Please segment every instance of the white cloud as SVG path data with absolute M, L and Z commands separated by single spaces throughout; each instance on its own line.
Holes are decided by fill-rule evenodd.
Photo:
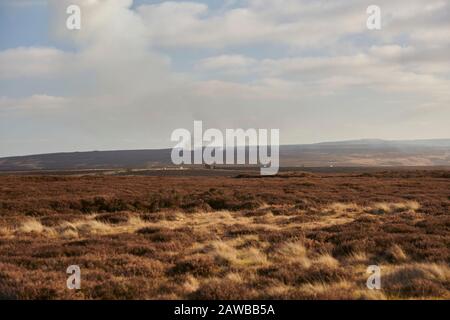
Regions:
M 36 47 L 19 47 L 21 48 L 8 49 L 0 52 L 0 78 L 42 77 L 46 77 L 59 75 L 69 68 L 70 68 L 73 63 L 74 56 L 70 54 L 54 48 Z
M 225 69 L 232 68 L 246 68 L 254 64 L 255 64 L 256 60 L 242 55 L 221 55 L 219 56 L 212 57 L 205 59 L 201 60 L 198 64 L 198 66 L 204 69 L 209 70 Z
M 22 98 L 18 98 L 0 97 L 0 112 L 9 111 L 22 111 L 34 113 L 35 112 L 50 111 L 54 111 L 66 107 L 70 101 L 66 98 L 62 97 L 50 96 L 46 94 L 36 94 L 29 97 Z
M 448 33 L 450 25 L 450 3 L 440 0 L 427 1 L 415 0 L 408 1 L 408 6 L 402 1 L 379 0 L 377 4 L 382 8 L 383 31 L 374 34 L 366 29 L 366 9 L 370 2 L 356 0 L 334 1 L 277 0 L 273 1 L 247 0 L 243 6 L 226 10 L 213 11 L 203 4 L 192 2 L 165 2 L 149 5 L 142 5 L 137 9 L 145 24 L 149 40 L 155 45 L 171 47 L 203 47 L 218 48 L 263 43 L 281 44 L 296 48 L 329 47 L 338 44 L 341 39 L 353 35 L 365 35 L 376 39 L 390 41 L 404 34 L 410 34 L 412 40 L 419 42 L 449 41 Z
M 292 46 L 309 46 L 335 42 L 342 33 L 360 32 L 366 17 L 354 7 L 345 5 L 337 6 L 332 2 L 316 1 L 318 2 L 282 0 L 284 1 L 248 1 L 247 6 L 231 9 L 216 13 L 209 10 L 206 5 L 188 2 L 165 2 L 158 4 L 140 6 L 137 11 L 145 23 L 149 40 L 158 45 L 173 47 L 185 46 L 204 47 L 225 47 L 231 45 L 244 45 L 269 42 L 286 44 Z M 338 28 L 330 27 L 330 15 L 333 19 Z M 325 16 L 329 19 L 319 19 Z
M 0 92 L 0 127 L 5 140 L 15 131 L 7 129 L 15 122 L 29 121 L 41 134 L 43 151 L 94 149 L 168 147 L 171 130 L 181 127 L 189 127 L 194 119 L 204 120 L 207 125 L 218 127 L 265 127 L 282 128 L 282 142 L 290 143 L 370 136 L 384 138 L 417 138 L 426 129 L 441 136 L 450 134 L 449 128 L 442 125 L 442 119 L 449 115 L 450 62 L 448 57 L 449 43 L 445 36 L 449 26 L 447 1 L 434 0 L 426 1 L 412 0 L 408 2 L 380 0 L 384 20 L 382 32 L 369 32 L 365 26 L 367 4 L 363 1 L 247 0 L 213 10 L 203 3 L 189 2 L 164 2 L 131 9 L 132 0 L 100 0 L 50 1 L 58 14 L 53 21 L 55 35 L 75 48 L 69 52 L 58 48 L 22 47 L 0 51 L 0 81 L 7 84 Z M 65 7 L 69 2 L 82 5 L 82 29 L 78 32 L 68 32 L 65 27 Z M 426 117 L 428 126 L 414 127 L 408 119 L 426 108 L 434 111 Z M 180 59 L 184 65 L 192 65 L 178 72 L 172 59 Z M 54 136 L 57 129 L 67 132 L 67 139 L 61 141 Z M 19 152 L 31 146 L 32 142 L 18 146 L 8 146 Z M 202 58 L 188 58 L 191 53 Z M 45 112 L 46 118 L 35 116 Z

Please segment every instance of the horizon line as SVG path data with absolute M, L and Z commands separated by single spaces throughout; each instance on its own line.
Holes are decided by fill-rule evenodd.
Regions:
M 448 140 L 450 143 L 450 138 L 434 138 L 412 139 L 390 139 L 368 138 L 362 138 L 360 139 L 332 140 L 318 142 L 306 143 L 294 143 L 280 144 L 279 147 L 294 146 L 305 146 L 312 145 L 329 144 L 338 143 L 361 142 L 405 142 L 403 143 L 412 142 L 435 141 L 444 141 Z M 19 157 L 26 157 L 34 156 L 51 155 L 60 154 L 81 153 L 104 152 L 117 152 L 126 151 L 130 152 L 135 151 L 161 151 L 170 150 L 174 147 L 164 147 L 162 148 L 150 148 L 128 149 L 100 149 L 65 151 L 46 152 L 40 153 L 26 154 L 16 155 L 0 156 L 0 159 L 14 158 Z M 262 145 L 236 145 L 235 148 L 244 147 L 259 147 Z M 216 146 L 216 148 L 220 148 L 222 146 Z M 191 149 L 192 152 L 195 149 Z

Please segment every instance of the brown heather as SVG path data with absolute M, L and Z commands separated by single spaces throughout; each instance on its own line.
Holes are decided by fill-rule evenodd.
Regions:
M 243 175 L 237 178 L 225 177 L 50 176 L 0 176 L 0 299 L 450 299 L 450 179 L 447 171 L 392 171 L 383 173 L 287 174 L 278 177 L 264 178 Z M 382 291 L 372 291 L 365 287 L 367 265 L 378 264 L 382 270 Z M 66 267 L 79 264 L 82 272 L 81 290 L 71 291 L 66 288 Z

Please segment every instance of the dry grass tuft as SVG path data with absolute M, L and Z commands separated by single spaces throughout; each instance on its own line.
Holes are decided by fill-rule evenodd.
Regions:
M 405 254 L 403 250 L 399 245 L 395 244 L 388 250 L 388 254 L 392 257 L 394 261 L 399 262 L 403 262 L 407 260 L 408 258 L 406 254 Z
M 450 296 L 447 287 L 450 282 L 450 269 L 447 265 L 432 263 L 415 263 L 396 267 L 387 275 L 382 278 L 382 283 L 383 289 L 393 297 L 409 296 L 424 299 L 434 297 L 449 298 Z
M 347 281 L 341 281 L 333 283 L 324 283 L 320 282 L 308 283 L 301 286 L 296 293 L 300 299 L 319 299 L 334 300 L 353 299 L 354 297 L 355 288 L 354 284 Z
M 321 268 L 332 269 L 336 269 L 338 268 L 340 264 L 338 260 L 328 253 L 326 253 L 321 255 L 313 261 L 314 264 L 318 264 Z
M 311 265 L 311 262 L 307 255 L 307 250 L 301 241 L 297 241 L 295 242 L 291 242 L 283 243 L 276 251 L 274 255 L 274 259 L 282 263 L 298 263 L 307 268 Z
M 329 211 L 336 214 L 342 214 L 354 212 L 361 212 L 361 207 L 355 203 L 346 203 L 336 202 L 326 207 L 326 211 Z
M 366 253 L 361 251 L 356 251 L 358 252 L 352 252 L 349 256 L 348 254 L 347 260 L 349 263 L 354 264 L 367 263 L 368 261 L 368 257 Z
M 237 257 L 238 265 L 244 267 L 259 266 L 263 266 L 268 265 L 268 263 L 267 256 L 257 248 L 251 247 L 250 248 L 246 248 L 242 249 L 238 252 Z
M 386 214 L 400 212 L 405 212 L 409 211 L 411 212 L 415 212 L 421 208 L 420 204 L 416 201 L 405 201 L 403 202 L 397 202 L 393 203 L 381 202 L 375 203 L 366 210 L 370 213 L 377 214 Z
M 7 238 L 12 236 L 13 232 L 10 228 L 4 227 L 0 227 L 0 237 L 4 237 Z
M 237 258 L 237 251 L 233 247 L 226 243 L 222 241 L 215 241 L 205 247 L 205 251 L 210 255 L 214 257 L 219 263 L 236 264 L 238 259 Z
M 223 263 L 237 267 L 243 267 L 260 266 L 267 265 L 268 261 L 266 255 L 257 248 L 253 247 L 238 249 L 234 248 L 231 244 L 223 241 L 215 241 L 208 245 L 203 250 L 209 255 L 213 257 L 219 264 Z
M 188 275 L 184 283 L 183 284 L 183 291 L 188 294 L 190 294 L 199 289 L 200 283 L 194 276 L 190 275 Z
M 79 220 L 70 222 L 68 221 L 64 221 L 57 225 L 50 227 L 45 226 L 38 220 L 34 218 L 29 218 L 20 224 L 19 228 L 14 228 L 12 231 L 4 227 L 5 231 L 9 230 L 7 234 L 9 234 L 14 231 L 14 235 L 19 236 L 22 234 L 36 234 L 48 237 L 58 237 L 66 239 L 84 237 L 108 235 L 132 232 L 148 224 L 137 216 L 130 217 L 127 222 L 120 224 L 110 224 L 98 221 L 95 216 L 88 216 Z
M 22 223 L 18 230 L 19 232 L 26 233 L 43 233 L 44 231 L 44 227 L 38 220 L 34 219 L 28 219 L 28 220 Z
M 56 236 L 56 233 L 52 228 L 43 226 L 41 222 L 38 220 L 34 218 L 29 218 L 21 224 L 15 231 L 16 235 L 17 233 L 39 235 L 50 237 L 52 237 Z

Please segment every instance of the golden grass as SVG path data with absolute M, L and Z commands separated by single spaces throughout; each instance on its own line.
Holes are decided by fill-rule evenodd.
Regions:
M 117 225 L 113 225 L 95 220 L 95 214 L 76 221 L 71 222 L 65 221 L 56 226 L 50 227 L 44 226 L 37 218 L 29 218 L 22 222 L 19 227 L 9 229 L 5 227 L 2 227 L 6 235 L 11 233 L 18 237 L 22 234 L 32 234 L 46 237 L 77 238 L 81 238 L 85 237 L 117 234 L 124 233 L 131 233 L 141 228 L 150 224 L 143 221 L 137 216 L 133 216 L 125 223 Z M 2 234 L 0 230 L 0 235 Z
M 407 260 L 408 258 L 404 251 L 403 250 L 399 245 L 395 244 L 389 250 L 390 255 L 394 258 L 395 261 L 399 262 L 403 262 Z
M 325 210 L 334 213 L 341 214 L 351 212 L 356 212 L 361 211 L 361 207 L 355 203 L 350 203 L 334 202 L 326 207 Z
M 0 237 L 6 237 L 4 238 L 10 237 L 12 236 L 13 232 L 10 228 L 6 227 L 0 227 Z
M 354 284 L 344 280 L 335 283 L 327 284 L 322 282 L 308 283 L 301 286 L 298 290 L 305 298 L 312 299 L 349 299 L 353 295 L 354 289 Z
M 248 266 L 264 266 L 268 264 L 268 261 L 266 255 L 259 250 L 258 248 L 251 247 L 249 248 L 245 248 L 239 251 L 237 255 L 237 265 L 245 267 Z
M 139 212 L 120 212 L 117 216 L 101 213 L 79 215 L 65 221 L 23 217 L 1 221 L 0 237 L 13 241 L 41 239 L 46 246 L 33 242 L 36 249 L 17 260 L 23 265 L 30 266 L 31 271 L 23 267 L 9 267 L 10 273 L 0 273 L 9 279 L 0 291 L 10 292 L 22 298 L 15 281 L 24 273 L 31 273 L 34 280 L 45 274 L 47 281 L 63 278 L 58 272 L 68 265 L 79 262 L 85 269 L 87 291 L 77 293 L 82 298 L 205 299 L 258 299 L 262 298 L 291 299 L 333 299 L 440 298 L 447 297 L 450 269 L 444 263 L 414 260 L 414 251 L 422 253 L 423 248 L 411 248 L 409 241 L 390 233 L 388 238 L 377 234 L 385 231 L 380 226 L 388 225 L 391 218 L 398 225 L 403 222 L 407 232 L 411 218 L 401 221 L 397 211 L 405 215 L 420 210 L 419 202 L 411 201 L 398 202 L 377 202 L 360 206 L 354 202 L 336 202 L 301 210 L 293 205 L 265 205 L 261 214 L 258 210 L 195 212 L 170 211 L 147 214 Z M 367 265 L 382 261 L 382 290 L 369 291 L 365 286 Z M 54 297 L 74 298 L 70 294 L 57 289 Z M 29 294 L 32 298 L 41 297 L 35 287 Z M 370 241 L 377 236 L 377 243 L 384 246 L 380 250 Z M 42 259 L 29 258 L 36 253 Z M 61 255 L 61 247 L 68 251 Z M 348 233 L 359 240 L 347 237 Z M 0 257 L 7 255 L 0 250 Z M 427 236 L 428 228 L 421 236 Z
M 287 242 L 282 244 L 276 251 L 273 258 L 281 263 L 300 263 L 303 267 L 307 268 L 311 266 L 311 262 L 307 255 L 307 251 L 305 247 L 301 241 L 294 242 Z
M 266 255 L 257 248 L 253 247 L 245 248 L 238 250 L 234 248 L 231 244 L 223 241 L 215 241 L 205 247 L 204 250 L 208 255 L 212 256 L 219 262 L 225 262 L 236 267 L 263 266 L 268 263 Z
M 339 267 L 340 263 L 337 259 L 336 259 L 330 254 L 328 253 L 324 253 L 326 254 L 321 254 L 320 256 L 313 260 L 313 263 L 318 265 L 323 268 L 331 269 L 335 269 Z
M 415 212 L 421 208 L 420 204 L 416 201 L 405 201 L 403 202 L 394 202 L 390 203 L 386 202 L 381 202 L 375 203 L 368 207 L 366 210 L 371 213 L 378 214 L 386 214 L 391 213 L 408 211 Z
M 368 257 L 366 253 L 361 251 L 356 251 L 358 252 L 353 252 L 349 255 L 348 256 L 346 260 L 351 264 L 367 263 L 368 261 Z
M 446 265 L 442 264 L 432 263 L 414 263 L 410 264 L 406 264 L 398 266 L 394 266 L 390 269 L 392 270 L 388 275 L 388 280 L 394 282 L 407 283 L 416 278 L 425 279 L 447 283 L 450 281 L 450 267 Z
M 186 226 L 191 226 L 201 231 L 209 232 L 215 228 L 233 225 L 240 225 L 244 227 L 256 223 L 263 225 L 268 229 L 279 230 L 279 226 L 288 221 L 287 217 L 274 215 L 269 211 L 263 216 L 255 218 L 242 216 L 239 212 L 223 211 L 188 214 L 177 212 L 165 213 L 161 214 L 161 220 L 156 223 L 143 221 L 138 215 L 131 214 L 127 222 L 113 225 L 96 220 L 96 214 L 87 216 L 80 220 L 69 222 L 63 222 L 59 225 L 51 227 L 45 226 L 36 218 L 28 218 L 17 227 L 1 227 L 0 236 L 7 236 L 25 234 L 34 234 L 48 237 L 75 238 L 80 238 L 98 235 L 108 235 L 134 232 L 141 228 L 155 226 L 159 227 L 163 226 L 171 229 Z M 377 214 L 410 211 L 414 212 L 420 208 L 420 204 L 415 201 L 404 201 L 406 202 L 391 203 L 379 202 L 364 208 L 354 203 L 344 203 L 336 202 L 326 206 L 321 210 L 330 214 L 319 221 L 296 224 L 306 229 L 316 229 L 334 225 L 344 224 L 352 221 L 364 212 L 368 212 Z M 401 257 L 401 253 L 397 254 Z
M 23 234 L 42 235 L 48 237 L 54 237 L 56 234 L 55 230 L 51 228 L 43 226 L 41 222 L 38 220 L 34 218 L 29 218 L 21 224 L 14 232 L 15 234 L 20 233 L 18 234 Z
M 189 294 L 196 291 L 199 288 L 200 284 L 199 280 L 194 277 L 195 276 L 189 275 L 188 275 L 184 283 L 183 284 L 183 291 Z

